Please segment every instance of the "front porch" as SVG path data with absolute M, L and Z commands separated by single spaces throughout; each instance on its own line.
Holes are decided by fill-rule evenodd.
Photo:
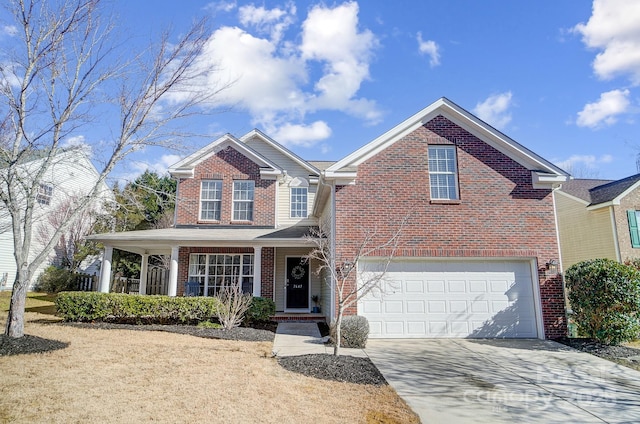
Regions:
M 315 272 L 319 264 L 304 260 L 311 247 L 305 236 L 309 231 L 308 227 L 289 227 L 284 229 L 230 228 L 176 228 L 96 235 L 89 238 L 103 243 L 105 247 L 99 287 L 102 292 L 112 291 L 112 262 L 113 248 L 140 254 L 141 266 L 139 282 L 125 290 L 130 293 L 150 294 L 149 259 L 150 255 L 164 255 L 170 258 L 166 293 L 170 296 L 215 296 L 224 287 L 236 282 L 248 293 L 273 300 L 276 305 L 276 321 L 326 321 L 332 319 L 327 315 L 313 312 L 315 306 L 319 306 L 322 312 L 331 311 L 330 303 L 332 298 L 330 289 Z

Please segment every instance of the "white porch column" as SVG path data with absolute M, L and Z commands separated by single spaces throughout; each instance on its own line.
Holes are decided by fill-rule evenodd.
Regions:
M 253 288 L 253 296 L 261 296 L 261 253 L 262 247 L 257 245 L 254 249 L 254 265 Z
M 99 289 L 100 292 L 107 293 L 109 292 L 111 277 L 111 273 L 113 250 L 113 246 L 105 246 L 103 254 L 103 258 L 101 266 Z
M 141 267 L 140 271 L 139 294 L 142 295 L 146 295 L 147 271 L 148 273 L 148 262 L 149 254 L 142 254 Z
M 170 269 L 169 275 L 168 292 L 168 296 L 176 296 L 177 292 L 177 284 L 178 268 L 179 246 L 173 246 L 171 250 Z

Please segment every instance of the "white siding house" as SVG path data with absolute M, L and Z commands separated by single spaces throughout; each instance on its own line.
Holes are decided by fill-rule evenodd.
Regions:
M 45 237 L 52 232 L 53 226 L 51 217 L 62 208 L 65 203 L 74 198 L 85 195 L 90 192 L 98 180 L 98 172 L 85 153 L 80 149 L 69 149 L 59 153 L 47 170 L 42 181 L 35 205 L 33 231 L 31 250 L 29 261 L 33 260 L 42 250 Z M 16 265 L 14 255 L 13 233 L 10 218 L 4 204 L 0 204 L 0 290 L 11 289 L 16 278 Z M 43 162 L 42 157 L 24 162 L 23 166 L 26 175 L 32 174 L 41 167 Z M 100 195 L 94 207 L 97 211 L 105 200 L 113 197 L 109 187 L 103 185 L 100 190 Z M 32 280 L 32 286 L 44 269 L 57 259 L 53 251 L 48 260 L 44 261 L 34 274 Z

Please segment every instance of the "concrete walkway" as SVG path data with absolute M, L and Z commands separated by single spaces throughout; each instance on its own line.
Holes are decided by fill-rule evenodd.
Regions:
M 322 338 L 316 323 L 283 322 L 278 324 L 273 347 L 273 354 L 276 356 L 293 356 L 309 354 L 333 354 L 333 346 L 324 344 L 327 338 Z M 352 349 L 340 348 L 341 355 L 346 355 L 358 357 L 367 357 L 366 353 L 361 349 Z

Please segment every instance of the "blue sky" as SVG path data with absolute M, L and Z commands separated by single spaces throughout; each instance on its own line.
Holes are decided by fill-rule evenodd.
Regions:
M 308 160 L 338 160 L 444 95 L 542 156 L 582 177 L 618 179 L 636 173 L 636 155 L 640 150 L 638 121 L 640 85 L 640 3 L 626 0 L 597 0 L 593 2 L 488 0 L 484 1 L 371 1 L 327 3 L 280 1 L 247 2 L 222 0 L 218 2 L 161 0 L 151 2 L 115 0 L 113 6 L 123 31 L 136 43 L 158 35 L 160 29 L 171 25 L 178 32 L 195 19 L 208 14 L 212 19 L 212 36 L 200 64 L 217 64 L 216 80 L 209 81 L 202 87 L 214 87 L 216 82 L 236 81 L 219 95 L 211 108 L 231 108 L 228 112 L 202 117 L 188 124 L 212 137 L 198 141 L 199 146 L 226 132 L 239 136 L 257 127 Z M 118 172 L 131 177 L 146 167 L 162 171 L 181 154 L 175 152 L 146 151 Z M 83 134 L 85 140 L 91 140 L 92 134 Z

